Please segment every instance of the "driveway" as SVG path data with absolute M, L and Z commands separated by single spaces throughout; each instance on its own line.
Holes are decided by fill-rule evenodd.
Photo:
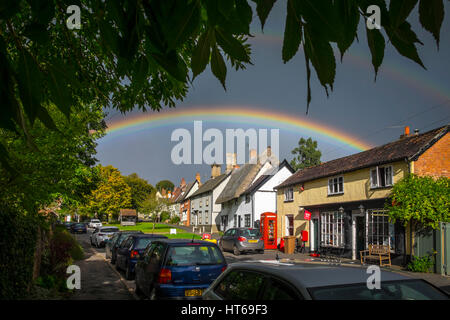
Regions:
M 90 231 L 86 234 L 74 235 L 83 248 L 85 253 L 85 259 L 77 261 L 74 263 L 80 267 L 81 275 L 81 290 L 75 290 L 75 292 L 71 299 L 76 300 L 134 300 L 134 294 L 130 290 L 129 284 L 124 283 L 125 280 L 121 278 L 120 274 L 106 261 L 104 248 L 99 248 L 99 249 L 91 247 L 89 240 Z

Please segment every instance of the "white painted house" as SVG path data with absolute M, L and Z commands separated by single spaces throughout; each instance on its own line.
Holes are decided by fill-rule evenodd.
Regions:
M 228 183 L 216 201 L 217 204 L 222 204 L 222 209 L 220 213 L 220 230 L 225 231 L 230 228 L 235 227 L 258 227 L 261 213 L 268 212 L 276 212 L 276 192 L 273 188 L 293 174 L 294 170 L 290 166 L 285 159 L 280 165 L 278 159 L 271 155 L 269 148 L 265 155 L 260 157 L 261 160 L 256 163 L 246 163 L 241 167 L 233 170 Z

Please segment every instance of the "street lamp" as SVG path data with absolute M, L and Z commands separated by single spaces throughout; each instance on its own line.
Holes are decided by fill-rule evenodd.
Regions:
M 342 206 L 339 208 L 339 212 L 342 213 L 344 212 L 344 208 Z
M 358 207 L 359 209 L 361 214 L 364 214 L 364 206 L 362 204 Z

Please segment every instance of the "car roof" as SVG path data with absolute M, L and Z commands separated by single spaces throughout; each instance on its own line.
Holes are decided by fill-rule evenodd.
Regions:
M 162 240 L 158 240 L 158 241 L 166 243 L 169 245 L 188 245 L 193 243 L 196 244 L 215 245 L 214 243 L 207 241 L 199 240 L 193 239 L 195 240 L 189 239 L 160 239 Z
M 115 229 L 119 230 L 119 228 L 114 226 L 103 226 L 97 229 L 100 229 L 98 230 L 111 229 Z
M 267 260 L 265 261 L 259 261 L 237 262 L 229 265 L 231 270 L 236 268 L 250 270 L 270 274 L 276 277 L 286 280 L 298 287 L 303 287 L 307 288 L 327 286 L 352 284 L 361 283 L 366 283 L 368 278 L 373 273 L 368 273 L 366 268 L 347 266 L 341 266 L 319 265 L 283 262 L 278 262 L 275 260 Z M 381 281 L 408 280 L 412 278 L 392 272 L 381 270 Z
M 152 234 L 139 233 L 135 234 L 131 234 L 130 237 L 139 238 L 154 238 L 167 239 L 167 237 L 163 235 L 157 234 Z

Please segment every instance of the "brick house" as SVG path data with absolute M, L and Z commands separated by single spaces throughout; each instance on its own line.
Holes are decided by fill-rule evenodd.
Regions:
M 393 255 L 404 258 L 411 255 L 413 244 L 413 231 L 410 226 L 405 227 L 399 222 L 394 224 L 389 222 L 387 214 L 384 209 L 384 204 L 390 195 L 392 186 L 409 173 L 439 177 L 449 177 L 450 155 L 449 125 L 420 134 L 409 134 L 409 127 L 405 128 L 405 133 L 396 141 L 355 154 L 323 163 L 297 172 L 276 187 L 277 191 L 278 235 L 282 237 L 289 235 L 299 236 L 302 230 L 308 231 L 310 235 L 306 245 L 311 251 L 325 247 L 342 251 L 348 258 L 357 259 L 360 251 L 366 249 L 369 244 L 385 244 L 391 246 Z M 311 220 L 304 220 L 305 209 L 311 213 Z
M 181 194 L 180 198 L 177 200 L 180 204 L 180 221 L 183 225 L 188 226 L 192 225 L 191 224 L 191 201 L 189 197 L 198 190 L 199 186 L 201 186 L 200 174 L 198 173 L 196 174 L 196 178 L 194 181 L 187 184 L 185 189 Z

